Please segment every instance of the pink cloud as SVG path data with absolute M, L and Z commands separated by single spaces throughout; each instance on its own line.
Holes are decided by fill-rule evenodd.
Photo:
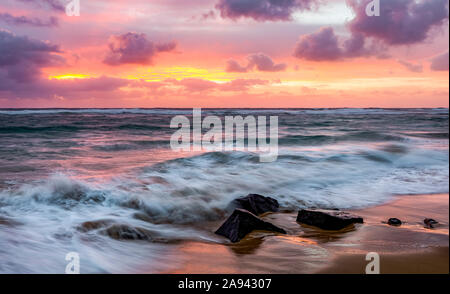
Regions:
M 275 72 L 284 71 L 287 67 L 287 65 L 283 63 L 276 64 L 270 57 L 266 55 L 261 53 L 253 54 L 247 57 L 248 62 L 246 66 L 241 66 L 237 61 L 233 60 L 228 60 L 226 70 L 228 72 L 247 72 L 256 68 L 258 71 L 269 72 Z
M 61 12 L 65 12 L 65 5 L 60 2 L 62 1 L 56 0 L 17 0 L 21 2 L 33 4 L 35 6 L 40 8 L 49 9 L 53 11 Z
M 431 61 L 431 67 L 430 65 L 431 70 L 436 71 L 449 71 L 449 52 L 446 52 L 434 57 Z
M 420 64 L 415 64 L 407 61 L 401 60 L 399 60 L 397 61 L 407 69 L 412 72 L 420 73 L 423 72 L 423 66 Z
M 153 60 L 157 53 L 173 51 L 176 47 L 176 42 L 162 43 L 155 43 L 147 39 L 146 35 L 141 33 L 141 34 L 130 32 L 120 35 L 114 35 L 110 37 L 108 46 L 110 51 L 104 60 L 104 63 L 114 66 L 124 64 L 153 64 Z
M 348 0 L 348 4 L 355 12 L 356 16 L 349 24 L 350 29 L 353 33 L 357 33 L 380 40 L 390 45 L 401 45 L 418 43 L 423 41 L 428 37 L 430 30 L 434 27 L 441 26 L 448 18 L 448 0 L 395 0 L 381 1 L 380 10 L 380 16 L 374 16 L 370 17 L 366 15 L 365 9 L 370 0 Z
M 329 27 L 323 27 L 319 31 L 301 36 L 295 47 L 294 56 L 301 59 L 316 61 L 332 61 L 349 58 L 366 57 L 374 56 L 378 58 L 384 58 L 388 55 L 383 47 L 376 43 L 366 44 L 368 43 L 366 39 L 363 35 L 356 33 L 353 34 L 347 39 L 340 41 L 333 28 Z
M 62 52 L 58 46 L 50 43 L 32 39 L 25 36 L 18 36 L 7 31 L 0 31 L 0 87 L 4 87 L 5 84 L 16 83 L 24 83 L 33 81 L 40 77 L 42 67 L 60 66 L 65 64 L 65 59 L 56 54 Z
M 48 20 L 43 20 L 35 17 L 19 16 L 14 16 L 8 13 L 0 13 L 0 21 L 2 21 L 10 25 L 27 25 L 37 27 L 54 27 L 58 26 L 58 19 L 55 17 L 49 17 Z
M 229 18 L 235 20 L 242 17 L 251 18 L 258 21 L 286 21 L 291 20 L 292 13 L 298 10 L 309 10 L 316 2 L 316 0 L 219 0 L 216 6 L 223 18 Z

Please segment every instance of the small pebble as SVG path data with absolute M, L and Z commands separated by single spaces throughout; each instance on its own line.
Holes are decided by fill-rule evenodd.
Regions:
M 400 219 L 396 218 L 389 218 L 388 222 L 386 222 L 390 225 L 395 226 L 399 226 L 403 223 L 402 222 Z
M 424 225 L 425 223 L 426 227 L 430 228 L 434 228 L 434 224 L 435 225 L 439 223 L 435 220 L 430 218 L 425 218 L 424 221 Z

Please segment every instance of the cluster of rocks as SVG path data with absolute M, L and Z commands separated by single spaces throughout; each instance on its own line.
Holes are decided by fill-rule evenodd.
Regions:
M 238 198 L 231 202 L 230 205 L 234 210 L 230 216 L 215 233 L 228 238 L 233 242 L 238 242 L 248 234 L 254 230 L 263 230 L 286 234 L 285 230 L 268 222 L 261 219 L 259 215 L 268 212 L 275 212 L 279 210 L 279 204 L 276 199 L 256 194 L 250 194 L 244 197 Z M 309 210 L 303 209 L 298 212 L 297 222 L 318 227 L 325 230 L 340 230 L 355 223 L 363 223 L 363 218 L 346 212 L 333 210 Z
M 247 196 L 235 199 L 230 203 L 230 207 L 235 209 L 231 215 L 215 233 L 228 238 L 233 242 L 238 242 L 248 234 L 254 230 L 260 230 L 277 232 L 282 234 L 286 234 L 285 230 L 261 219 L 261 218 L 257 216 L 267 212 L 276 212 L 279 208 L 279 204 L 277 200 L 270 197 L 266 197 L 258 194 L 249 194 Z
M 249 233 L 255 230 L 259 230 L 268 231 L 286 234 L 285 230 L 269 222 L 263 220 L 259 216 L 268 212 L 277 212 L 279 209 L 279 204 L 276 199 L 256 194 L 249 194 L 247 196 L 235 199 L 230 203 L 229 208 L 234 209 L 230 216 L 220 227 L 215 233 L 228 238 L 233 242 L 237 242 L 244 238 Z M 298 213 L 296 221 L 305 225 L 313 226 L 325 230 L 340 230 L 356 223 L 362 223 L 364 222 L 362 217 L 338 210 L 308 209 L 301 209 Z M 423 220 L 426 228 L 433 228 L 439 223 L 433 219 L 427 218 Z M 397 218 L 389 218 L 387 224 L 394 226 L 398 226 L 402 225 L 402 221 Z
M 425 227 L 431 229 L 435 227 L 435 226 L 439 224 L 437 221 L 431 218 L 425 218 L 423 221 Z M 392 226 L 398 226 L 402 225 L 403 222 L 400 219 L 396 218 L 389 218 L 387 222 L 387 224 L 391 225 Z
M 256 194 L 251 194 L 235 199 L 230 203 L 228 208 L 233 211 L 228 218 L 215 233 L 230 239 L 233 243 L 238 242 L 251 232 L 257 230 L 274 232 L 282 234 L 287 234 L 284 229 L 262 219 L 260 215 L 270 212 L 275 212 L 279 211 L 279 204 L 276 199 Z M 313 226 L 325 230 L 337 231 L 348 227 L 356 223 L 363 223 L 364 221 L 362 217 L 336 209 L 331 210 L 317 209 L 301 209 L 298 213 L 296 221 L 304 225 Z M 97 231 L 102 234 L 117 240 L 147 240 L 155 242 L 162 241 L 166 241 L 163 237 L 151 231 L 144 228 L 115 223 L 111 220 L 98 220 L 82 223 L 77 229 L 82 232 Z M 427 218 L 423 221 L 426 228 L 434 228 L 438 223 L 435 219 Z M 389 218 L 386 224 L 394 226 L 400 226 L 403 222 L 397 218 Z M 0 218 L 0 224 L 9 224 L 8 219 Z

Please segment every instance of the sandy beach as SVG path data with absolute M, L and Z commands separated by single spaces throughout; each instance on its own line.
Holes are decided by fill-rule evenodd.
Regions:
M 179 253 L 178 267 L 167 273 L 334 273 L 351 273 L 360 274 L 365 273 L 366 262 L 365 257 L 368 252 L 377 252 L 380 256 L 380 273 L 449 273 L 449 254 L 448 223 L 449 201 L 448 194 L 400 196 L 390 203 L 352 212 L 364 217 L 364 224 L 358 224 L 353 227 L 336 232 L 325 231 L 296 223 L 296 212 L 266 214 L 263 218 L 285 228 L 288 234 L 284 235 L 254 231 L 237 244 L 223 244 L 192 242 L 183 243 L 175 248 Z M 432 229 L 424 228 L 423 221 L 427 216 L 439 221 L 439 225 Z M 396 217 L 405 222 L 399 227 L 391 226 L 385 223 L 389 217 Z

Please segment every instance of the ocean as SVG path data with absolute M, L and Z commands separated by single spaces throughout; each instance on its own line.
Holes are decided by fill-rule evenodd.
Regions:
M 171 249 L 182 242 L 227 243 L 225 239 L 214 234 L 209 224 L 222 222 L 229 215 L 228 204 L 233 199 L 253 192 L 276 198 L 284 211 L 294 211 L 300 208 L 330 208 L 347 209 L 364 208 L 388 202 L 395 195 L 414 195 L 449 192 L 449 109 L 202 109 L 202 115 L 231 116 L 279 116 L 279 148 L 277 161 L 260 163 L 258 153 L 242 151 L 226 152 L 175 152 L 170 147 L 170 139 L 175 130 L 170 127 L 170 120 L 177 115 L 192 116 L 192 109 L 0 109 L 0 273 L 62 273 L 67 263 L 65 257 L 68 252 L 79 252 L 83 273 L 165 272 L 177 263 L 177 253 Z

